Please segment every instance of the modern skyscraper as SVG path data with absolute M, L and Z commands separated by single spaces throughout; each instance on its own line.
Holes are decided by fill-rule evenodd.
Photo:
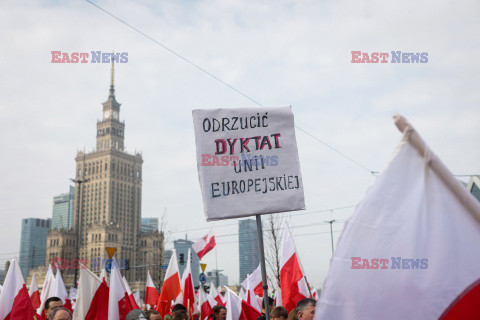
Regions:
M 27 218 L 29 219 L 22 219 L 22 225 L 19 264 L 24 278 L 26 280 L 29 270 L 33 269 L 45 263 L 45 259 L 47 236 L 48 231 L 51 229 L 51 219 Z
M 179 264 L 180 277 L 182 277 L 184 271 L 187 263 L 188 255 L 188 249 L 191 249 L 191 263 L 192 275 L 194 286 L 199 286 L 199 267 L 200 269 L 199 259 L 192 247 L 193 242 L 185 239 L 178 239 L 174 241 L 174 248 L 176 251 Z M 183 265 L 182 263 L 183 260 Z
M 256 221 L 251 219 L 244 219 L 239 221 L 239 227 L 238 231 L 239 235 L 239 246 L 240 280 L 239 278 L 241 284 L 244 279 L 258 267 L 259 263 L 259 259 L 258 240 L 256 226 Z
M 52 221 L 52 229 L 62 230 L 69 230 L 73 228 L 73 218 L 74 196 L 74 187 L 70 186 L 68 193 L 61 194 L 53 198 Z
M 157 218 L 142 218 L 141 221 L 141 231 L 146 233 L 153 232 L 158 232 L 158 227 L 159 219 Z

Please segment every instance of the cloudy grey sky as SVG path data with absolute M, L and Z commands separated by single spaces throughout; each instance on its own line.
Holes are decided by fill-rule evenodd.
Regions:
M 379 171 L 387 164 L 401 137 L 390 119 L 395 111 L 404 114 L 454 174 L 480 173 L 479 122 L 480 76 L 480 3 L 476 1 L 264 1 L 152 1 L 140 1 L 94 1 L 106 9 L 265 105 L 292 105 L 297 125 L 350 157 L 370 170 Z M 101 118 L 101 103 L 108 98 L 110 64 L 51 64 L 51 51 L 76 52 L 104 51 L 128 52 L 128 63 L 116 65 L 116 94 L 126 126 L 126 146 L 129 151 L 142 150 L 144 158 L 143 216 L 159 217 L 166 207 L 171 239 L 184 236 L 187 229 L 189 238 L 196 239 L 207 232 L 211 224 L 205 222 L 197 174 L 191 110 L 196 108 L 237 107 L 254 105 L 250 101 L 114 19 L 85 1 L 25 1 L 3 1 L 0 5 L 0 143 L 2 147 L 0 165 L 0 214 L 2 219 L 0 237 L 0 264 L 20 251 L 20 219 L 30 217 L 51 217 L 52 196 L 68 191 L 69 180 L 74 174 L 74 158 L 78 149 L 92 150 L 95 144 L 96 120 Z M 329 226 L 321 222 L 332 217 L 328 209 L 356 205 L 376 178 L 370 173 L 335 153 L 297 129 L 297 138 L 304 184 L 307 211 L 291 214 L 290 224 L 307 275 L 317 288 L 327 273 L 331 252 Z M 234 283 L 238 281 L 238 241 L 236 221 L 215 222 L 218 245 L 218 263 Z M 351 64 L 351 50 L 370 52 L 428 52 L 428 64 Z M 346 219 L 354 209 L 332 210 L 336 220 Z M 214 253 L 206 258 L 207 270 L 214 266 Z M 334 224 L 336 240 L 344 224 Z

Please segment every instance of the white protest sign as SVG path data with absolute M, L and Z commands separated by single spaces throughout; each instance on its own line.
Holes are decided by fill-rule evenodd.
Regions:
M 223 109 L 204 109 L 192 110 L 196 142 L 197 164 L 204 205 L 204 209 L 207 221 L 235 218 L 256 215 L 305 209 L 304 194 L 294 128 L 294 117 L 290 106 L 283 107 L 258 107 Z

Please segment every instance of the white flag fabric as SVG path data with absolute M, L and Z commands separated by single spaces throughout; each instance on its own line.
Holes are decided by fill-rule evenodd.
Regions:
M 226 301 L 226 307 L 227 311 L 226 320 L 239 320 L 240 317 L 242 312 L 242 300 L 231 290 L 227 287 L 225 287 L 226 289 L 226 295 L 225 293 Z
M 55 278 L 52 289 L 52 293 L 49 297 L 57 297 L 61 299 L 63 304 L 65 305 L 69 296 L 62 277 L 60 269 L 58 269 Z
M 378 178 L 345 226 L 337 246 L 316 310 L 315 319 L 355 319 L 359 320 L 384 319 L 394 320 L 415 319 L 465 319 L 448 313 L 453 310 L 459 311 L 457 307 L 476 290 L 478 295 L 480 272 L 480 224 L 473 218 L 472 211 L 465 208 L 465 201 L 459 201 L 445 184 L 445 176 L 441 179 L 428 163 L 435 156 L 428 150 L 426 159 L 422 158 L 405 135 L 395 156 L 387 168 Z M 465 309 L 472 318 L 478 319 L 478 298 L 474 309 Z M 458 182 L 448 171 L 448 180 Z M 480 205 L 476 204 L 475 212 L 480 213 Z M 465 189 L 463 197 L 471 197 Z M 463 303 L 463 309 L 473 306 Z M 459 302 L 454 306 L 453 301 Z
M 55 279 L 52 269 L 51 264 L 49 264 L 45 278 L 42 288 L 42 289 L 40 297 L 41 302 L 40 307 L 37 311 L 38 314 L 41 314 L 44 308 L 44 304 L 45 302 L 49 297 L 49 293 L 53 288 L 53 283 Z

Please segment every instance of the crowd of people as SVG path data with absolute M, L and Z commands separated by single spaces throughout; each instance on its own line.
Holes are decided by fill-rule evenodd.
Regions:
M 294 309 L 289 312 L 283 306 L 274 306 L 274 300 L 269 297 L 269 314 L 271 320 L 313 320 L 316 306 L 316 300 L 311 298 L 306 298 L 299 301 Z M 139 309 L 133 310 L 129 312 L 125 320 L 187 320 L 191 320 L 186 308 L 181 304 L 175 304 L 172 308 L 171 315 L 165 315 L 163 319 L 158 311 L 152 309 L 144 311 Z M 45 310 L 46 320 L 72 320 L 72 313 L 67 309 L 63 307 L 62 300 L 57 297 L 51 297 L 45 301 L 44 310 Z M 226 320 L 227 316 L 227 307 L 220 305 L 213 307 L 213 313 L 205 320 Z M 265 311 L 265 305 L 263 301 L 262 306 L 262 315 L 256 320 L 266 320 Z

